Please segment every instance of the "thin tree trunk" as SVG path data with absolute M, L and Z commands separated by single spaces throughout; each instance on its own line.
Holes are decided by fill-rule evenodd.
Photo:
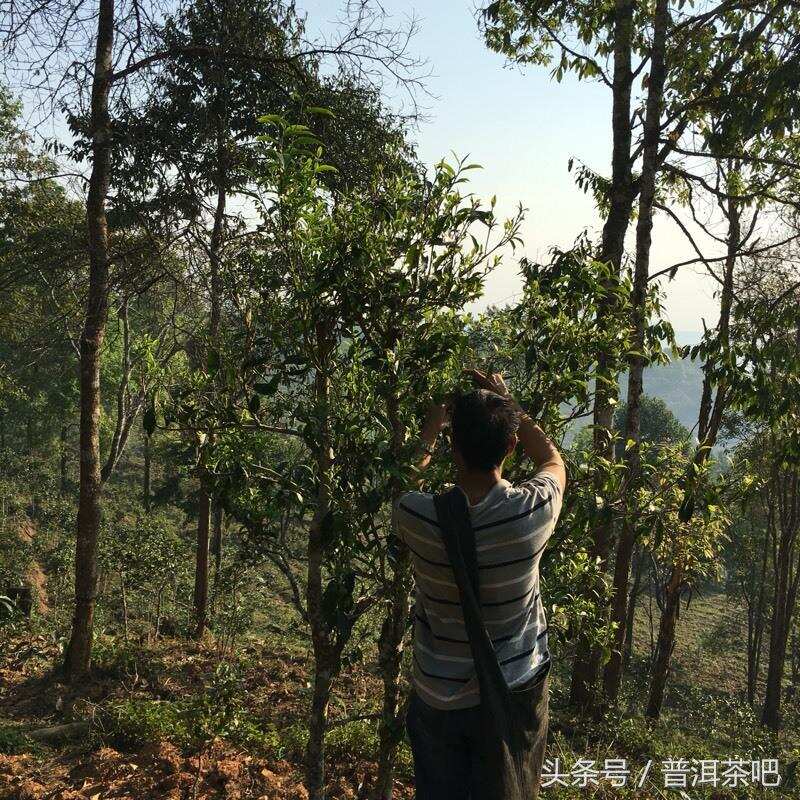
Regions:
M 609 214 L 603 229 L 600 260 L 612 266 L 611 280 L 617 280 L 623 259 L 625 237 L 630 219 L 633 201 L 631 153 L 631 94 L 632 74 L 631 67 L 633 12 L 633 0 L 615 0 L 612 108 L 612 171 Z M 599 651 L 592 646 L 588 637 L 582 633 L 577 645 L 570 690 L 570 704 L 575 707 L 586 709 L 594 705 L 595 687 L 601 657 Z M 613 460 L 613 449 L 610 434 L 613 417 L 613 398 L 605 385 L 597 384 L 593 414 L 594 434 L 594 450 L 602 457 Z M 594 527 L 589 555 L 604 565 L 608 556 L 612 534 L 611 521 L 599 520 Z M 598 353 L 598 375 L 614 380 L 617 376 L 609 374 L 607 353 Z M 597 314 L 606 314 L 611 309 L 603 308 Z M 589 594 L 593 597 L 598 587 L 592 587 Z
M 315 669 L 311 709 L 309 720 L 309 737 L 305 753 L 306 765 L 306 785 L 310 800 L 322 800 L 324 796 L 325 768 L 325 746 L 324 739 L 327 728 L 327 712 L 334 675 L 338 670 L 338 665 L 331 659 L 325 659 L 315 646 Z
M 392 531 L 399 549 L 392 567 L 392 577 L 388 590 L 388 604 L 379 639 L 379 662 L 383 688 L 383 704 L 379 729 L 379 748 L 376 780 L 371 794 L 372 800 L 391 800 L 393 792 L 393 780 L 395 757 L 404 732 L 404 717 L 401 704 L 400 679 L 404 641 L 407 629 L 410 609 L 411 574 L 410 554 L 407 547 L 396 537 L 396 531 Z M 395 457 L 399 458 L 406 432 L 399 415 L 399 399 L 393 389 L 387 405 L 387 414 L 392 427 L 392 438 Z M 392 504 L 397 501 L 403 489 L 401 481 L 396 481 L 392 491 Z
M 636 607 L 639 595 L 641 591 L 642 566 L 643 558 L 641 552 L 636 559 L 634 569 L 634 581 L 630 593 L 628 602 L 627 615 L 625 626 L 626 630 L 623 657 L 623 664 L 624 670 L 628 668 L 631 662 L 633 643 L 633 633 Z
M 611 619 L 617 626 L 614 631 L 610 656 L 605 668 L 603 678 L 605 701 L 608 706 L 613 706 L 617 703 L 621 684 L 625 652 L 627 647 L 626 638 L 628 634 L 628 599 L 630 564 L 635 544 L 635 529 L 632 520 L 626 520 L 623 524 L 623 529 L 619 539 L 614 566 L 612 603 L 611 604 Z
M 160 585 L 157 597 L 156 616 L 154 639 L 158 640 L 160 633 L 162 614 L 162 603 L 165 586 Z
M 216 503 L 213 510 L 213 527 L 212 550 L 215 561 L 215 581 L 219 579 L 219 574 L 221 570 L 223 531 L 223 526 L 224 512 L 222 506 L 218 503 Z
M 798 495 L 798 473 L 794 472 L 787 475 L 784 470 L 775 470 L 772 489 L 778 509 L 777 531 L 773 528 L 777 543 L 773 550 L 773 565 L 775 572 L 769 653 L 764 704 L 762 711 L 762 724 L 777 732 L 781 726 L 782 685 L 789 637 L 794 614 L 800 577 L 800 560 L 796 554 L 797 535 L 800 524 L 800 499 Z
M 210 288 L 210 308 L 209 341 L 212 347 L 217 347 L 220 328 L 222 292 L 221 258 L 227 198 L 227 177 L 225 148 L 224 127 L 222 118 L 218 114 L 217 127 L 217 199 L 209 251 L 209 260 L 211 273 Z M 202 467 L 200 473 L 201 491 L 198 503 L 198 512 L 199 518 L 195 570 L 195 638 L 201 638 L 207 623 L 209 587 L 209 510 L 212 504 L 212 499 L 205 485 L 208 479 Z M 213 446 L 214 438 L 213 432 L 208 432 L 205 447 Z
M 124 572 L 120 577 L 121 596 L 123 612 L 123 627 L 124 637 L 127 642 L 128 638 L 128 610 L 126 586 Z
M 761 564 L 759 583 L 758 596 L 752 611 L 748 613 L 748 656 L 747 691 L 748 701 L 752 708 L 755 704 L 765 619 L 767 561 L 769 546 L 769 537 L 765 536 Z
M 209 539 L 211 502 L 209 493 L 203 486 L 199 493 L 194 590 L 193 601 L 194 625 L 194 639 L 201 639 L 205 630 L 207 621 L 208 587 Z
M 783 597 L 776 597 L 777 604 L 773 614 L 770 639 L 768 668 L 765 686 L 765 694 L 761 720 L 762 724 L 777 732 L 781 726 L 781 703 L 782 687 L 788 638 L 788 631 L 785 624 L 786 607 Z
M 151 436 L 145 432 L 144 439 L 144 457 L 143 480 L 142 488 L 143 496 L 143 504 L 145 511 L 149 513 L 151 509 Z
M 668 0 L 657 0 L 654 13 L 653 40 L 651 50 L 651 69 L 648 87 L 643 136 L 643 155 L 636 232 L 636 252 L 632 293 L 633 356 L 629 359 L 629 372 L 626 421 L 624 434 L 626 442 L 633 442 L 633 446 L 626 446 L 627 480 L 629 486 L 636 486 L 641 466 L 640 433 L 641 400 L 643 389 L 645 330 L 647 322 L 646 301 L 652 239 L 653 211 L 659 162 L 659 151 L 663 94 L 667 69 L 666 58 L 666 37 L 670 22 Z M 612 706 L 617 703 L 622 676 L 631 559 L 635 543 L 636 529 L 635 509 L 628 506 L 615 559 L 611 621 L 616 624 L 610 659 L 604 671 L 604 688 L 607 705 Z
M 213 586 L 211 598 L 211 614 L 213 619 L 216 613 L 216 608 L 220 587 L 220 578 L 222 554 L 223 524 L 223 511 L 222 507 L 219 503 L 215 503 L 212 512 L 212 530 L 210 550 L 214 558 L 214 573 Z
M 63 494 L 67 492 L 67 462 L 68 458 L 67 435 L 68 430 L 66 424 L 62 423 L 59 434 L 59 463 L 60 485 L 60 492 Z
M 664 608 L 661 614 L 656 651 L 653 667 L 648 701 L 644 716 L 656 720 L 660 715 L 675 642 L 675 631 L 679 608 L 681 591 L 683 587 L 683 576 L 681 566 L 676 564 L 665 591 Z
M 75 606 L 70 640 L 66 650 L 65 673 L 72 682 L 82 679 L 90 669 L 97 572 L 97 546 L 101 517 L 101 498 L 102 488 L 99 437 L 101 351 L 106 325 L 109 282 L 109 254 L 106 203 L 111 171 L 111 131 L 109 111 L 109 97 L 113 68 L 114 0 L 99 0 L 98 27 L 91 104 L 92 165 L 86 206 L 89 247 L 89 281 L 86 316 L 80 344 L 80 485 L 75 558 Z
M 310 526 L 307 549 L 308 573 L 306 592 L 306 604 L 312 638 L 315 669 L 311 712 L 309 722 L 309 736 L 305 756 L 305 778 L 310 800 L 321 800 L 324 796 L 325 768 L 325 754 L 324 739 L 327 726 L 327 712 L 333 678 L 338 670 L 339 662 L 334 632 L 330 630 L 323 608 L 323 566 L 325 550 L 323 532 L 323 525 L 330 512 L 333 456 L 331 449 L 330 434 L 326 409 L 330 392 L 329 378 L 325 369 L 333 344 L 328 326 L 321 322 L 317 327 L 317 367 L 314 386 L 316 403 L 322 414 L 316 457 L 318 484 L 315 513 Z

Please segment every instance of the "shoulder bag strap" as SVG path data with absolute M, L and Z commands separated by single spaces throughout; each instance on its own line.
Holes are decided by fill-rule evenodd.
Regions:
M 499 712 L 498 703 L 507 708 L 509 691 L 489 634 L 483 621 L 480 601 L 476 546 L 465 494 L 457 487 L 433 498 L 444 543 L 454 573 L 473 659 L 481 691 L 482 703 L 495 707 L 495 713 Z

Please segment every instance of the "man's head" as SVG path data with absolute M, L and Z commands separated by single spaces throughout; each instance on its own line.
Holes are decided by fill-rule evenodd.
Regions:
M 519 419 L 517 412 L 509 399 L 482 388 L 465 393 L 456 395 L 451 405 L 451 426 L 454 455 L 458 466 L 469 470 L 489 472 L 501 466 L 504 460 L 516 448 Z

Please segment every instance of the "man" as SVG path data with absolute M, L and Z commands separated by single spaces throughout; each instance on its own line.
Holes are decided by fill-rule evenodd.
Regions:
M 480 612 L 507 686 L 520 697 L 535 697 L 536 708 L 531 711 L 535 729 L 529 749 L 523 755 L 538 787 L 547 728 L 547 674 L 550 662 L 545 615 L 540 591 L 539 562 L 560 510 L 566 479 L 564 463 L 554 444 L 510 396 L 501 375 L 469 371 L 479 389 L 456 397 L 450 407 L 433 406 L 421 431 L 426 453 L 420 465 L 426 467 L 438 435 L 449 421 L 457 485 L 466 496 L 477 556 Z M 412 553 L 416 585 L 413 691 L 406 721 L 414 759 L 418 800 L 489 800 L 492 765 L 480 712 L 481 698 L 457 588 L 442 537 L 432 494 L 412 492 L 401 497 L 397 509 L 397 531 Z M 519 444 L 536 466 L 535 476 L 515 486 L 502 478 L 503 463 Z M 526 693 L 534 685 L 540 685 L 538 692 Z

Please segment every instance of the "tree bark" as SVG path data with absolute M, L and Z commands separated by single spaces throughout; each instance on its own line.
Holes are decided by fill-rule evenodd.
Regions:
M 67 435 L 68 430 L 66 424 L 62 423 L 59 434 L 59 464 L 60 486 L 60 492 L 63 494 L 67 492 L 67 464 L 68 458 Z
M 747 692 L 748 702 L 752 708 L 755 704 L 765 619 L 767 560 L 768 562 L 769 537 L 765 536 L 758 587 L 758 594 L 756 602 L 748 612 L 748 650 L 747 673 Z
M 633 0 L 615 0 L 612 105 L 612 171 L 609 214 L 603 227 L 600 260 L 611 265 L 613 274 L 611 280 L 618 279 L 624 252 L 624 242 L 630 219 L 633 201 L 631 150 L 631 113 Z M 586 710 L 594 705 L 595 687 L 600 661 L 600 652 L 591 645 L 587 635 L 581 634 L 577 645 L 570 690 L 570 705 Z M 613 417 L 613 400 L 607 387 L 597 384 L 593 414 L 595 451 L 604 458 L 613 459 L 613 449 L 610 433 Z M 610 549 L 612 530 L 610 520 L 598 520 L 593 531 L 589 555 L 605 564 Z M 598 374 L 615 379 L 615 375 L 609 376 L 607 353 L 598 353 Z M 609 309 L 600 309 L 599 314 L 608 313 Z M 592 596 L 598 587 L 592 587 Z
M 627 669 L 629 667 L 632 655 L 633 639 L 633 632 L 635 617 L 635 612 L 639 595 L 641 590 L 642 567 L 643 557 L 640 552 L 635 562 L 634 573 L 634 581 L 630 593 L 628 603 L 625 627 L 626 630 L 625 635 L 623 657 L 623 668 Z
M 323 568 L 325 551 L 323 525 L 330 512 L 333 458 L 327 409 L 330 389 L 327 365 L 333 343 L 329 327 L 326 323 L 319 323 L 316 330 L 317 350 L 317 365 L 314 388 L 316 404 L 321 415 L 316 456 L 318 483 L 315 512 L 310 526 L 307 549 L 308 573 L 306 592 L 306 604 L 312 639 L 315 669 L 311 712 L 309 722 L 309 736 L 305 756 L 305 778 L 310 800 L 322 800 L 324 796 L 325 766 L 324 738 L 327 727 L 327 712 L 333 678 L 338 670 L 341 650 L 336 646 L 335 635 L 325 617 L 323 606 Z
M 149 513 L 151 509 L 151 461 L 152 457 L 151 450 L 151 436 L 145 432 L 144 437 L 144 461 L 142 489 L 143 497 L 143 504 L 145 511 Z
M 664 606 L 660 620 L 658 637 L 647 706 L 645 712 L 645 716 L 651 719 L 657 719 L 660 715 L 673 650 L 675 642 L 675 631 L 680 601 L 680 597 L 683 586 L 683 572 L 680 564 L 676 564 L 665 591 Z
M 788 473 L 775 469 L 772 485 L 773 501 L 778 506 L 777 526 L 771 526 L 773 531 L 773 568 L 775 572 L 775 580 L 769 649 L 769 657 L 762 714 L 762 724 L 777 732 L 781 726 L 781 711 L 782 687 L 789 636 L 795 611 L 800 575 L 800 560 L 797 542 L 800 525 L 800 498 L 798 494 L 799 475 L 795 470 Z
M 201 487 L 198 504 L 198 513 L 194 591 L 193 598 L 194 628 L 194 639 L 201 639 L 207 624 L 208 587 L 209 540 L 211 501 L 209 493 L 205 487 Z
M 101 496 L 102 490 L 99 436 L 101 351 L 106 325 L 109 284 L 109 251 L 106 203 L 111 171 L 111 129 L 109 111 L 109 98 L 113 66 L 114 20 L 114 0 L 100 0 L 91 105 L 92 164 L 86 206 L 89 247 L 89 281 L 86 315 L 80 343 L 80 483 L 75 562 L 75 604 L 71 635 L 65 658 L 65 673 L 72 682 L 87 676 L 91 666 L 91 651 L 97 575 L 97 544 L 101 519 Z
M 217 502 L 214 507 L 212 516 L 213 524 L 213 531 L 211 547 L 211 551 L 214 556 L 215 562 L 215 580 L 219 579 L 219 574 L 221 569 L 224 513 L 222 506 Z
M 410 558 L 406 547 L 401 547 L 394 565 L 394 576 L 389 589 L 389 609 L 383 623 L 379 640 L 379 662 L 384 691 L 379 733 L 378 769 L 372 796 L 373 800 L 391 800 L 393 792 L 393 780 L 396 752 L 404 734 L 404 716 L 401 704 L 400 679 L 404 640 L 408 625 L 410 581 Z
M 222 555 L 223 525 L 223 516 L 224 512 L 222 507 L 218 502 L 213 505 L 211 518 L 212 522 L 212 528 L 210 548 L 211 555 L 214 555 L 214 576 L 211 597 L 210 611 L 212 619 L 215 618 L 216 613 L 217 601 L 220 590 L 220 579 Z
M 636 251 L 631 301 L 632 305 L 633 354 L 629 360 L 629 372 L 625 439 L 634 443 L 626 448 L 627 484 L 634 487 L 638 480 L 641 464 L 640 433 L 641 400 L 643 389 L 645 331 L 647 320 L 646 304 L 653 222 L 653 207 L 659 163 L 659 150 L 664 87 L 667 69 L 666 58 L 666 39 L 670 21 L 668 0 L 657 0 L 654 15 L 650 73 L 643 134 L 643 150 L 636 234 Z M 622 676 L 631 560 L 636 538 L 635 509 L 628 504 L 615 559 L 611 621 L 616 625 L 610 659 L 604 672 L 604 687 L 607 705 L 613 706 L 617 703 Z
M 338 665 L 334 661 L 322 658 L 321 651 L 317 657 L 317 649 L 315 644 L 315 667 L 311 711 L 309 718 L 309 737 L 305 753 L 306 765 L 306 785 L 310 800 L 324 800 L 325 764 L 325 746 L 324 739 L 327 728 L 327 712 L 334 675 L 338 670 Z
M 404 716 L 401 704 L 400 679 L 404 641 L 407 629 L 410 608 L 411 572 L 410 552 L 392 530 L 398 549 L 388 590 L 388 604 L 379 639 L 379 663 L 383 687 L 383 703 L 379 728 L 379 747 L 377 773 L 371 796 L 373 800 L 391 800 L 393 792 L 393 781 L 395 757 L 404 732 Z M 392 447 L 395 458 L 399 461 L 406 431 L 399 414 L 399 398 L 393 389 L 387 405 L 387 414 L 392 427 Z M 397 479 L 392 491 L 392 503 L 397 502 L 402 491 L 402 483 Z
M 220 329 L 222 292 L 221 259 L 227 198 L 227 176 L 224 121 L 218 113 L 217 124 L 217 172 L 216 181 L 217 199 L 209 250 L 210 278 L 210 309 L 209 338 L 210 346 L 217 346 Z M 209 587 L 209 515 L 212 502 L 212 497 L 203 485 L 198 504 L 198 533 L 195 563 L 195 638 L 201 638 L 207 623 Z M 209 431 L 205 446 L 212 446 L 214 441 L 214 433 Z M 201 484 L 207 483 L 207 475 L 202 467 L 200 473 Z

